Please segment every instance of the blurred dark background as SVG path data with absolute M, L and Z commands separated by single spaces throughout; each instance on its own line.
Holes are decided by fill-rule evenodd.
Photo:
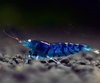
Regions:
M 0 0 L 0 19 L 1 33 L 4 28 L 16 28 L 20 29 L 23 33 L 25 33 L 24 37 L 27 39 L 28 38 L 43 40 L 50 41 L 48 42 L 53 42 L 57 41 L 59 42 L 63 41 L 64 42 L 66 41 L 80 43 L 88 43 L 94 47 L 100 47 L 99 43 L 100 41 L 99 37 L 100 35 L 100 21 L 99 23 L 100 17 L 100 0 L 69 0 L 63 1 L 65 0 L 44 1 L 36 0 L 37 1 L 29 0 L 23 0 L 25 1 L 19 0 Z

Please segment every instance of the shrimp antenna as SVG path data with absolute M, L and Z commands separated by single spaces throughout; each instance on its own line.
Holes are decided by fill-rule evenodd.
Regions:
M 6 35 L 11 38 L 16 40 L 19 41 L 19 38 L 18 37 L 14 37 L 10 35 L 4 30 L 3 31 L 5 34 Z

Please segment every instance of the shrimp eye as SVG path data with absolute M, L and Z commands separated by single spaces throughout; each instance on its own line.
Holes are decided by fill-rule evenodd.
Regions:
M 31 39 L 28 39 L 28 42 L 31 42 Z

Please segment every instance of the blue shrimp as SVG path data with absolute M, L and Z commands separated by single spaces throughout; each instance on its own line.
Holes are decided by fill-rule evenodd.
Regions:
M 5 32 L 5 31 L 3 32 L 7 34 L 5 35 L 7 35 L 12 38 L 16 40 L 24 46 L 27 47 L 29 47 L 29 50 L 27 55 L 26 56 L 26 60 L 25 58 L 26 62 L 25 60 L 26 64 L 28 60 L 31 59 L 48 59 L 46 58 L 51 59 L 56 63 L 58 63 L 60 62 L 54 59 L 56 57 L 57 58 L 58 57 L 69 56 L 69 55 L 77 53 L 81 51 L 91 51 L 97 54 L 100 54 L 100 51 L 97 49 L 91 48 L 89 45 L 85 44 L 78 44 L 65 42 L 64 44 L 64 42 L 48 43 L 43 41 L 35 40 L 27 39 L 29 40 L 20 40 L 19 38 L 10 36 L 10 35 Z
M 29 47 L 30 49 L 27 56 L 27 60 L 28 58 L 35 59 L 44 59 L 48 58 L 53 60 L 55 63 L 60 63 L 58 61 L 53 58 L 58 57 L 69 56 L 69 55 L 77 53 L 81 51 L 92 51 L 96 53 L 99 53 L 99 50 L 91 48 L 91 47 L 85 44 L 81 44 L 69 43 L 68 42 L 64 43 L 63 42 L 59 43 L 49 43 L 41 41 L 36 40 L 32 40 L 30 39 L 26 41 L 18 41 L 23 44 L 23 46 Z

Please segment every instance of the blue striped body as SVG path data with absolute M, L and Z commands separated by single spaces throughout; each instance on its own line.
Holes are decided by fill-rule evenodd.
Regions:
M 23 42 L 23 46 L 26 46 L 30 48 L 29 55 L 30 58 L 37 58 L 41 59 L 42 57 L 42 59 L 50 57 L 49 58 L 57 57 L 68 56 L 68 55 L 76 53 L 82 51 L 90 51 L 91 49 L 88 45 L 82 44 L 68 43 L 50 43 L 50 44 L 46 42 L 34 40 L 30 41 L 25 41 Z

